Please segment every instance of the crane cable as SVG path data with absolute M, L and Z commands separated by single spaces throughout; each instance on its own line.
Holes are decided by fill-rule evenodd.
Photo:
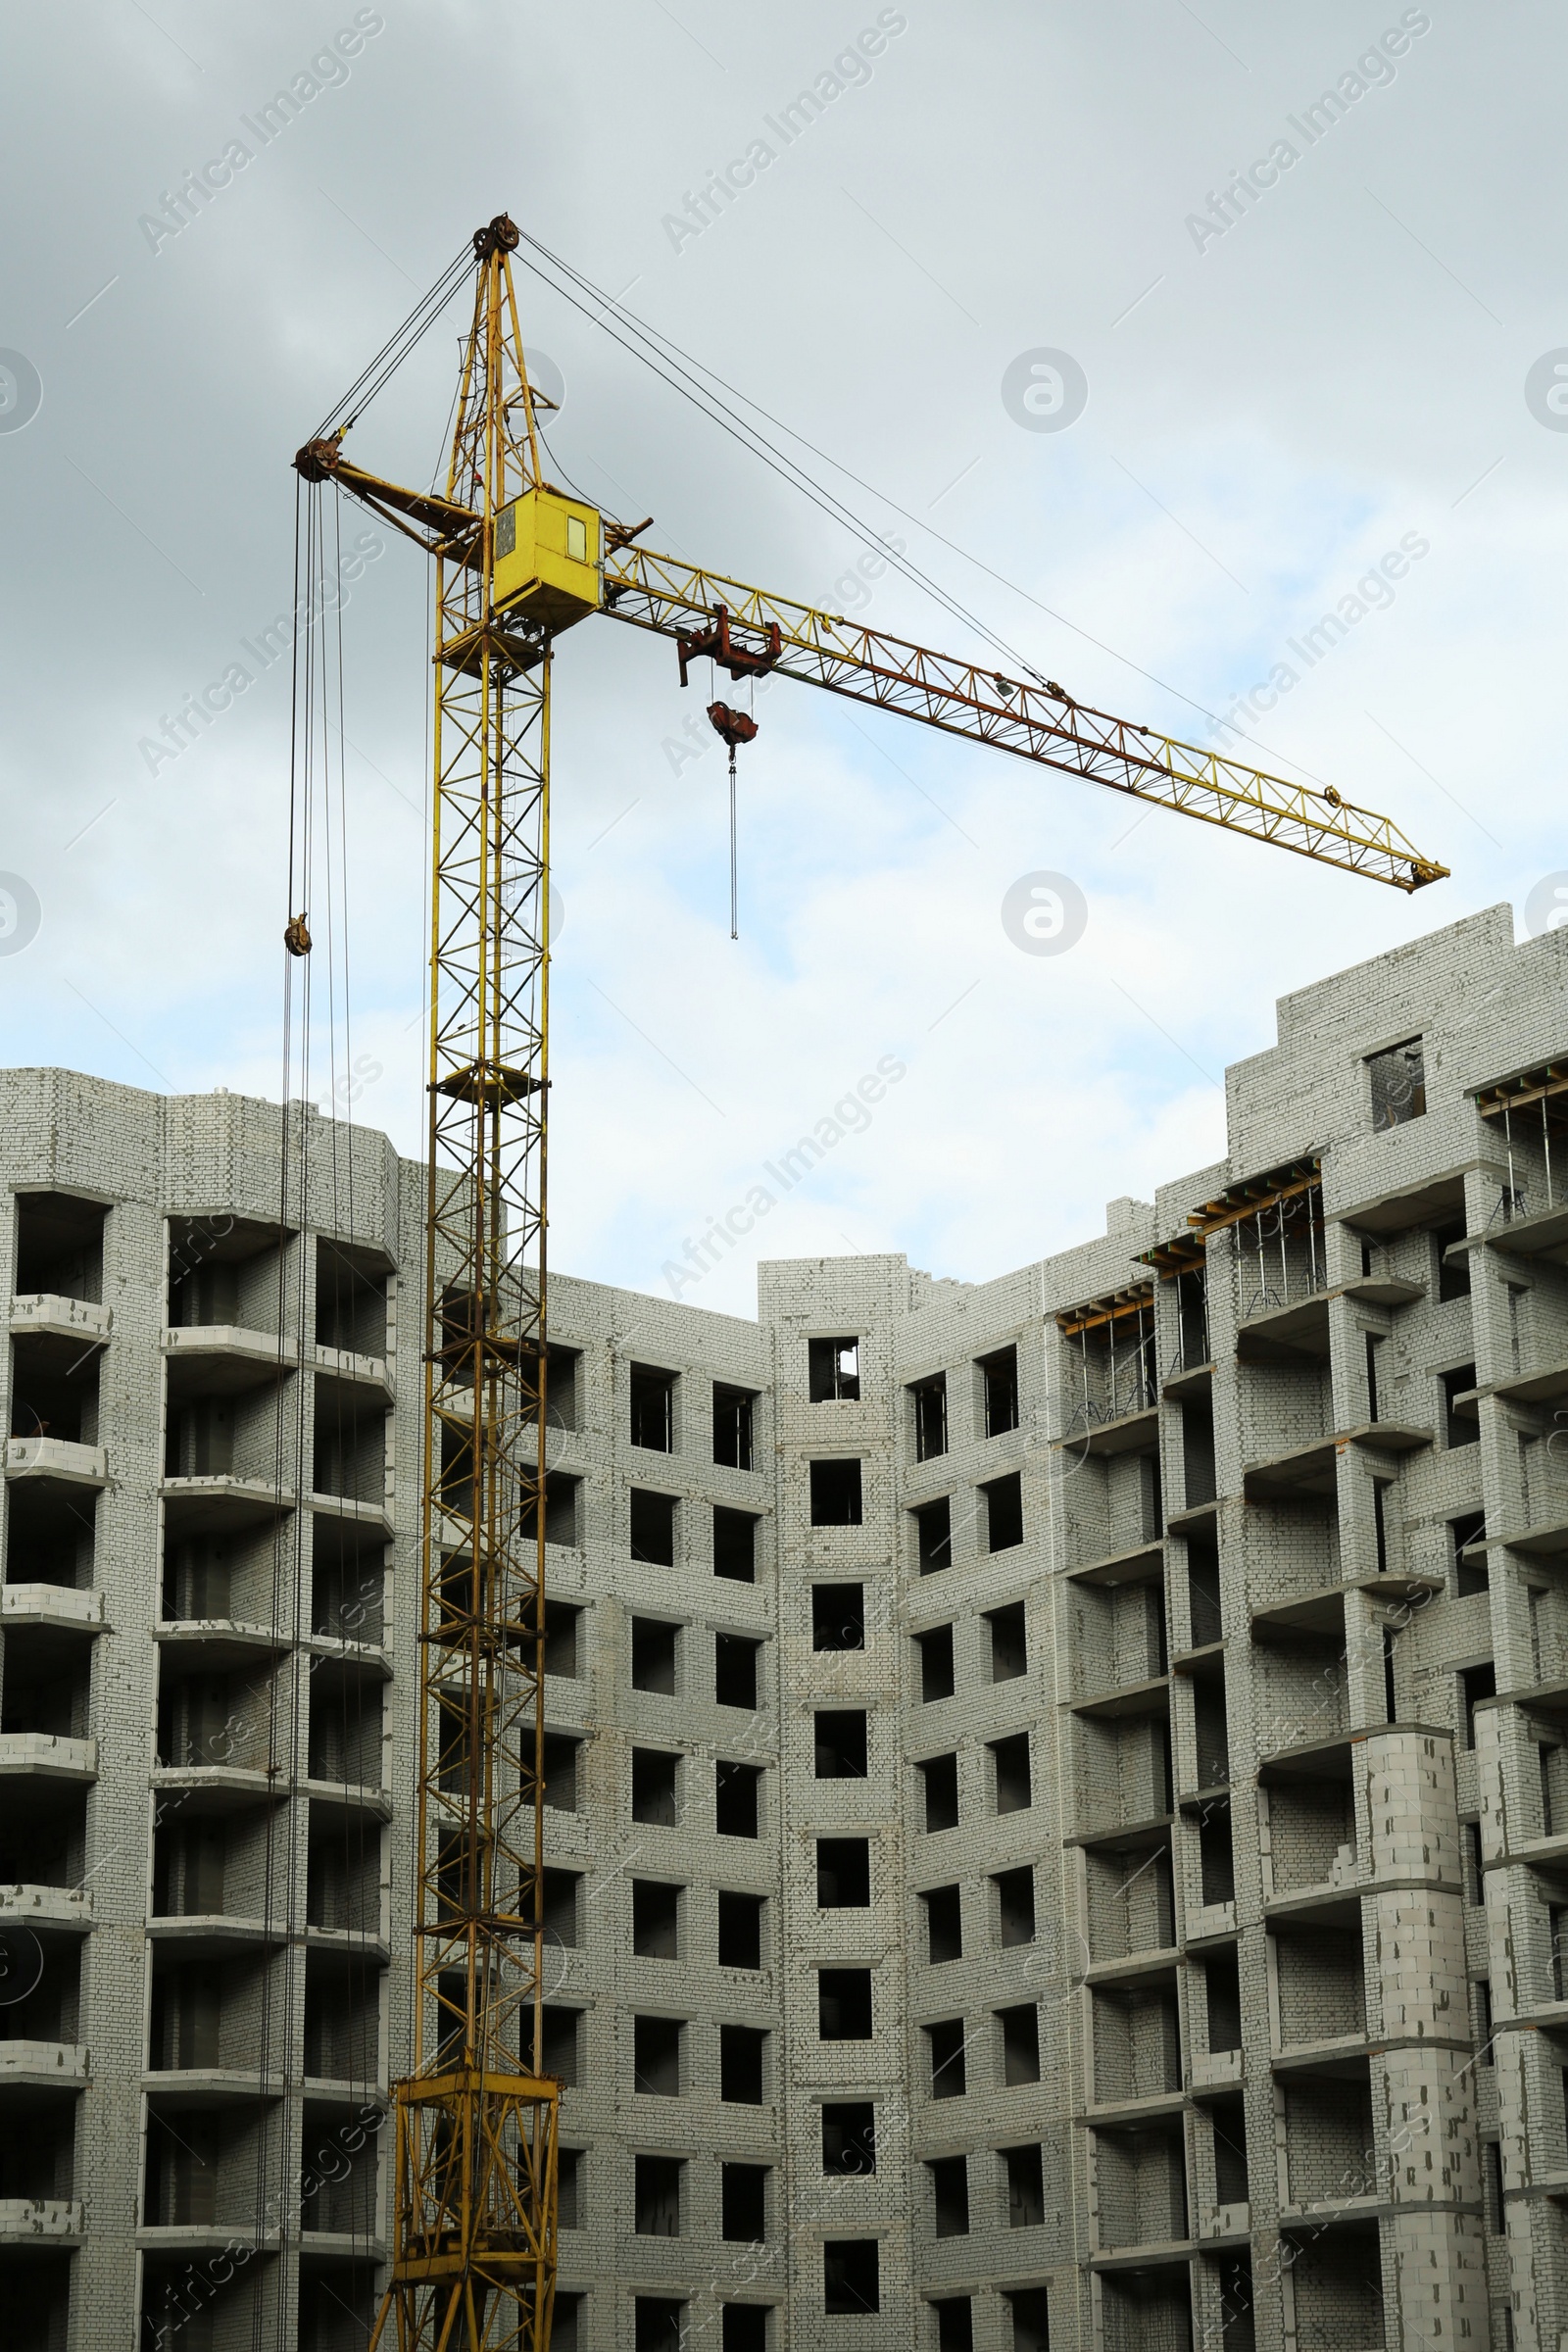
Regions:
M 313 440 L 347 431 L 368 409 L 463 284 L 476 263 L 471 241 L 448 264 L 429 290 L 388 339 L 318 427 Z
M 1221 728 L 1324 789 L 1324 780 L 1293 756 L 1280 752 L 1076 622 L 939 530 L 801 433 L 645 320 L 528 232 L 519 228 L 516 260 L 544 284 L 625 350 L 832 519 L 881 554 L 891 566 L 975 632 L 1048 693 L 1072 701 L 1012 645 L 748 420 L 722 408 L 711 384 L 977 569 L 1079 638 Z M 463 248 L 324 419 L 314 438 L 343 434 L 358 420 L 465 281 L 475 260 L 470 246 Z M 605 316 L 612 311 L 628 334 L 618 333 Z M 561 284 L 547 272 L 553 269 L 568 282 Z
M 519 249 L 516 259 L 546 285 L 637 359 L 704 415 L 829 516 L 883 555 L 890 564 L 1008 658 L 1049 692 L 1052 686 L 1018 650 L 926 573 L 906 556 L 746 419 L 724 413 L 715 398 L 677 358 L 660 348 L 662 338 L 623 313 L 642 342 L 627 339 L 566 287 L 557 283 Z M 544 257 L 606 307 L 612 301 L 551 255 Z M 521 231 L 524 242 L 546 253 Z
M 1051 692 L 1054 686 L 1023 656 L 827 489 L 744 419 L 725 413 L 698 377 L 704 377 L 905 519 L 1064 628 L 1210 721 L 1322 787 L 1324 781 L 1296 758 L 1274 749 L 1082 626 L 939 530 L 815 444 L 645 320 L 525 231 L 519 231 L 520 241 L 568 280 L 588 301 L 557 283 L 519 248 L 515 258 L 543 283 L 645 365 L 785 480 L 886 558 L 893 566 L 1019 665 L 1025 674 Z M 613 331 L 602 314 L 610 310 L 647 349 Z M 678 372 L 666 375 L 662 360 Z

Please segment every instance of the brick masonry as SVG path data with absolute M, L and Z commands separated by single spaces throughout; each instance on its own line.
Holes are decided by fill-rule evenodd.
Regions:
M 1281 1001 L 1277 1046 L 1227 1072 L 1228 1157 L 1108 1212 L 1103 1236 L 982 1285 L 931 1279 L 896 1256 L 764 1263 L 756 1321 L 554 1276 L 551 1576 L 550 2034 L 565 2087 L 561 2344 L 594 2352 L 685 2340 L 716 2350 L 1058 2352 L 1558 2349 L 1568 2323 L 1568 1487 L 1555 1441 L 1568 1385 L 1568 1140 L 1547 1109 L 1483 1118 L 1474 1092 L 1565 1053 L 1564 939 L 1516 943 L 1499 906 Z M 83 2352 L 143 2340 L 328 2351 L 363 2343 L 387 2255 L 384 2094 L 407 2054 L 422 1272 L 420 1173 L 377 1136 L 229 1095 L 166 1100 L 56 1070 L 0 1076 L 14 1267 L 0 1746 L 1 1931 L 0 2255 L 21 2344 Z M 750 1467 L 715 1459 L 715 1384 L 751 1397 Z M 812 1341 L 853 1342 L 855 1395 L 811 1397 Z M 755 1519 L 755 1577 L 714 1572 L 738 1522 Z M 669 1387 L 669 1448 L 647 1441 L 648 1371 Z M 1224 1201 L 1239 1212 L 1194 1248 L 1192 1217 Z M 286 1140 L 289 1244 L 274 1250 Z

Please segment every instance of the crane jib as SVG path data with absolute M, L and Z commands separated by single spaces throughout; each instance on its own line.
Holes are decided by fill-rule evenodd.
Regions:
M 892 710 L 936 728 L 1410 892 L 1445 876 L 1448 869 L 1420 856 L 1390 819 L 1347 803 L 1337 792 L 1296 783 L 1077 702 L 1054 683 L 1008 679 L 990 669 L 866 629 L 838 615 L 778 598 L 618 540 L 608 533 L 603 609 L 612 617 L 676 640 L 683 681 L 695 654 L 710 654 L 736 676 L 770 671 Z

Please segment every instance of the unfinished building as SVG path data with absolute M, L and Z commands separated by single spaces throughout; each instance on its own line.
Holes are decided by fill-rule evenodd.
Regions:
M 1075 2352 L 1557 2351 L 1568 2313 L 1568 942 L 1515 940 L 1498 907 L 1282 1001 L 1277 1045 L 1227 1073 L 1227 1158 L 1109 1211 L 1103 1236 L 983 1285 L 932 1280 L 892 1256 L 764 1264 L 756 1322 L 559 1276 L 551 1281 L 546 2063 L 563 2079 L 561 2352 Z M 164 2346 L 363 2346 L 389 2252 L 386 2085 L 407 2060 L 422 1311 L 421 1174 L 377 1136 L 231 1096 L 164 1099 L 59 1071 L 0 1080 L 12 1275 L 0 1738 L 0 2257 L 8 2343 L 59 2352 Z M 310 1171 L 278 1210 L 284 1143 Z

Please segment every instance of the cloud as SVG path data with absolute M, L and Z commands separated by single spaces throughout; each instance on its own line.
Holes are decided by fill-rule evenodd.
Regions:
M 70 1062 L 144 1085 L 279 1087 L 289 696 L 281 661 L 154 778 L 136 746 L 293 598 L 294 450 L 468 234 L 501 204 L 871 485 L 832 481 L 972 612 L 1083 700 L 1198 739 L 1409 531 L 1431 542 L 1395 599 L 1249 723 L 1257 761 L 1386 810 L 1455 877 L 1411 901 L 801 688 L 770 691 L 741 764 L 741 943 L 728 941 L 724 761 L 665 758 L 703 695 L 679 692 L 673 648 L 596 619 L 564 639 L 557 667 L 555 854 L 571 919 L 556 968 L 554 1264 L 649 1289 L 696 1222 L 743 1197 L 759 1163 L 888 1052 L 910 1073 L 865 1134 L 764 1221 L 766 1251 L 902 1249 L 936 1271 L 979 1278 L 1099 1228 L 1105 1198 L 1151 1188 L 1223 1149 L 1222 1066 L 1270 1041 L 1275 995 L 1530 885 L 1557 864 L 1554 678 L 1564 601 L 1553 517 L 1564 446 L 1525 407 L 1526 371 L 1559 337 L 1551 105 L 1568 32 L 1544 19 L 1435 20 L 1418 60 L 1224 238 L 1196 254 L 1183 215 L 1380 29 L 1347 0 L 1279 24 L 1221 22 L 1135 0 L 1134 17 L 910 11 L 896 56 L 707 234 L 671 254 L 661 218 L 862 22 L 824 0 L 770 20 L 668 14 L 609 0 L 562 18 L 471 6 L 388 11 L 371 59 L 153 263 L 136 242 L 147 191 L 178 186 L 213 135 L 319 49 L 337 22 L 289 1 L 264 18 L 122 19 L 84 56 L 64 56 L 42 19 L 19 29 L 13 172 L 38 198 L 16 255 L 7 334 L 45 387 L 27 432 L 0 437 L 0 497 L 15 547 L 2 614 L 17 678 L 2 716 L 8 867 L 37 890 L 43 919 L 26 953 L 0 962 L 11 1058 Z M 353 1107 L 420 1148 L 427 586 L 416 552 L 396 541 L 358 585 L 344 627 L 353 1038 L 318 991 L 323 1091 L 363 1054 L 383 1066 Z M 524 272 L 523 317 L 571 385 L 551 463 L 660 544 L 791 594 L 846 577 L 861 549 Z M 409 479 L 438 466 L 455 375 L 454 313 L 354 427 L 352 454 Z M 1041 868 L 1073 875 L 1090 905 L 1084 941 L 1060 958 L 1019 956 L 998 916 L 1008 884 Z M 1000 394 L 1017 353 L 1070 352 L 1093 394 L 1069 432 L 1020 432 Z M 875 584 L 873 622 L 956 653 L 979 648 L 971 623 L 893 577 Z M 704 1301 L 749 1310 L 751 1266 L 738 1250 L 704 1285 Z M 431 132 L 465 109 L 461 146 Z

